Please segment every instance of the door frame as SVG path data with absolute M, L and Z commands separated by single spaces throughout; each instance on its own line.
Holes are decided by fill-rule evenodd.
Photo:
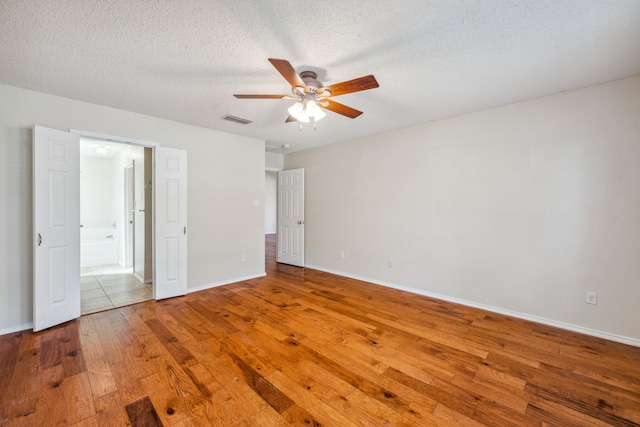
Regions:
M 159 292 L 158 283 L 156 260 L 157 255 L 156 251 L 158 242 L 156 238 L 158 221 L 155 220 L 159 212 L 156 205 L 156 194 L 158 191 L 159 182 L 152 182 L 152 188 L 155 187 L 152 192 L 151 203 L 153 215 L 151 221 L 152 235 L 151 249 L 152 247 L 152 281 L 153 299 L 157 300 L 178 295 L 185 295 L 188 291 L 188 285 L 186 273 L 188 256 L 186 241 L 184 244 L 184 258 L 181 263 L 183 266 L 184 274 L 180 276 L 180 281 L 184 280 L 184 287 L 181 291 L 167 294 L 164 283 Z M 158 177 L 158 169 L 156 163 L 159 152 L 166 150 L 184 151 L 184 157 L 180 154 L 182 166 L 186 168 L 186 150 L 179 149 L 168 147 L 162 147 L 159 143 L 148 141 L 74 129 L 70 129 L 69 133 L 83 137 L 133 145 L 152 149 L 151 175 L 153 181 L 157 181 Z M 186 187 L 187 181 L 187 174 L 185 168 L 181 181 L 185 185 L 183 197 L 186 203 L 187 191 Z M 184 236 L 187 237 L 187 230 L 186 225 L 187 215 L 186 211 L 180 211 L 184 217 Z M 173 153 L 170 157 L 174 158 L 177 153 Z
M 135 146 L 139 146 L 145 148 L 150 148 L 155 152 L 155 148 L 161 146 L 161 144 L 155 142 L 113 135 L 87 131 L 76 129 L 69 129 L 69 133 L 77 135 L 81 138 L 97 139 L 106 141 Z M 152 285 L 153 295 L 155 295 L 155 260 L 152 256 Z M 133 261 L 131 266 L 135 268 L 135 246 L 131 244 L 133 253 L 132 254 Z M 155 239 L 152 231 L 152 250 L 155 250 Z M 133 163 L 124 166 L 124 170 L 126 175 L 126 168 L 130 166 L 133 167 Z M 152 204 L 155 205 L 155 199 L 152 191 Z M 155 230 L 154 220 L 152 217 L 152 230 Z M 152 172 L 154 174 L 155 166 L 152 161 Z M 127 263 L 126 252 L 125 254 L 125 266 Z M 125 198 L 128 190 L 125 187 Z M 128 237 L 133 241 L 133 235 Z M 132 232 L 135 233 L 135 228 Z
M 152 148 L 152 156 L 155 156 L 155 149 L 161 146 L 161 144 L 155 142 L 124 137 L 87 131 L 76 129 L 70 129 L 69 133 L 78 135 L 81 139 L 83 137 L 87 138 L 104 140 L 106 141 L 143 147 L 143 148 Z M 152 242 L 151 246 L 152 252 L 152 293 L 154 300 L 156 295 L 155 258 L 155 248 L 156 242 L 155 235 L 155 220 L 152 215 L 152 238 L 151 236 Z M 152 201 L 153 211 L 155 211 L 155 198 L 154 191 L 152 191 Z M 134 246 L 132 255 L 133 259 L 133 267 L 135 264 L 135 248 Z M 155 165 L 152 161 L 152 176 L 155 176 Z M 133 239 L 133 235 L 129 237 Z

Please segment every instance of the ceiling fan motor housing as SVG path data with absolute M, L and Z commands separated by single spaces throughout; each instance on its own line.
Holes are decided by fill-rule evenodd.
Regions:
M 303 71 L 299 74 L 300 77 L 307 87 L 306 89 L 301 87 L 294 87 L 294 94 L 299 96 L 312 95 L 314 96 L 322 93 L 323 97 L 331 96 L 330 92 L 324 90 L 324 86 L 321 82 L 317 80 L 317 73 L 310 71 Z

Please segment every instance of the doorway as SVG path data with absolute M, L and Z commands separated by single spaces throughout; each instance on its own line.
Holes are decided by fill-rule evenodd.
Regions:
M 264 202 L 265 210 L 265 235 L 276 234 L 277 228 L 276 229 L 277 221 L 277 171 L 268 169 L 265 172 L 265 204 Z
M 150 192 L 151 160 L 151 149 L 143 147 L 86 138 L 80 138 L 80 190 L 81 250 L 81 314 L 87 314 L 132 304 L 152 299 L 153 294 L 152 275 L 152 265 L 146 265 L 147 258 L 151 262 L 151 254 L 146 254 L 147 249 L 151 250 L 151 233 L 146 231 L 151 229 L 151 204 L 146 194 Z

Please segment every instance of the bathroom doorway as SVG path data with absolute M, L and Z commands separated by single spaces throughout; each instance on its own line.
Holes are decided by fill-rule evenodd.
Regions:
M 87 138 L 80 138 L 80 208 L 81 230 L 81 311 L 83 315 L 153 299 L 152 266 L 151 161 L 151 148 Z

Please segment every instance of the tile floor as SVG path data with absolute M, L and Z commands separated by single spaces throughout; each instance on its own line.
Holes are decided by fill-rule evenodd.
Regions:
M 145 284 L 138 280 L 133 274 L 132 268 L 125 268 L 119 265 L 108 265 L 83 268 L 81 274 L 81 311 L 83 315 L 141 302 L 152 299 L 152 287 L 150 283 Z

